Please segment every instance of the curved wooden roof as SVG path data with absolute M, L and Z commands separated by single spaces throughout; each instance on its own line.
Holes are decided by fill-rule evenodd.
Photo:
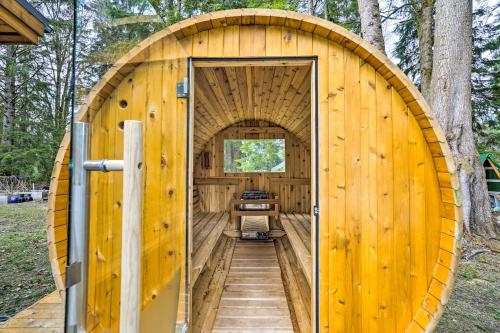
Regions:
M 433 156 L 439 156 L 443 162 L 435 165 L 437 172 L 442 174 L 451 189 L 457 194 L 459 190 L 459 184 L 450 151 L 436 118 L 420 93 L 406 76 L 382 53 L 356 35 L 328 21 L 294 12 L 278 10 L 252 9 L 237 9 L 206 14 L 177 23 L 153 35 L 142 42 L 123 57 L 107 72 L 91 92 L 79 111 L 77 119 L 81 121 L 91 121 L 106 99 L 126 76 L 149 57 L 151 47 L 157 42 L 166 38 L 181 40 L 198 33 L 215 28 L 236 25 L 268 25 L 289 27 L 307 32 L 335 42 L 354 53 L 375 69 L 402 98 L 417 121 Z M 461 220 L 460 203 L 455 200 L 454 214 L 455 225 L 443 231 L 455 239 L 449 244 L 441 244 L 449 249 L 449 256 L 440 259 L 440 263 L 446 266 L 446 272 L 436 267 L 433 277 L 442 284 L 438 286 L 431 285 L 427 295 L 434 295 L 425 298 L 421 309 L 412 321 L 429 329 L 435 327 L 443 309 L 442 305 L 425 303 L 436 298 L 443 304 L 447 303 L 452 287 L 460 250 L 458 240 L 461 236 Z M 60 153 L 54 170 L 51 191 L 53 197 L 58 191 L 60 174 L 65 168 L 64 153 Z M 53 199 L 49 203 L 49 240 L 51 231 L 55 225 L 55 213 L 58 201 Z M 57 284 L 62 286 L 59 271 L 53 270 Z M 68 152 L 68 142 L 67 137 L 61 147 L 61 151 Z M 56 252 L 55 243 L 50 243 L 51 251 Z M 181 50 L 174 50 L 178 54 Z

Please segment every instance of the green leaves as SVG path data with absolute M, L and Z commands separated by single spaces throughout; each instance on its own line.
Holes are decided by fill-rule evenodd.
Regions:
M 260 140 L 224 140 L 224 171 L 228 173 L 249 172 L 285 172 L 285 139 L 262 139 Z

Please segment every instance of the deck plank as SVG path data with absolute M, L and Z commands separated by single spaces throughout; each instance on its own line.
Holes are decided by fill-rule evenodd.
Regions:
M 212 332 L 231 332 L 235 333 L 254 332 L 293 332 L 293 328 L 278 260 L 276 251 L 273 242 L 246 241 L 238 240 L 236 244 L 229 272 L 224 287 Z
M 0 333 L 62 333 L 64 329 L 64 306 L 58 292 L 54 290 L 54 292 L 46 296 L 31 306 L 25 309 L 9 320 L 1 324 L 0 325 Z

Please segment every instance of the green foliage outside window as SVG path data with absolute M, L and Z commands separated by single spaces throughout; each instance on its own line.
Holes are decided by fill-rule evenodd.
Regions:
M 258 140 L 224 140 L 224 172 L 229 173 L 254 172 L 285 172 L 285 139 L 260 139 Z

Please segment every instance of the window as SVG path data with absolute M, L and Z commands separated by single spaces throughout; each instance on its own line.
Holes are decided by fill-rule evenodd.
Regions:
M 242 140 L 224 140 L 224 172 L 229 173 L 262 172 L 285 172 L 285 139 L 244 139 Z

